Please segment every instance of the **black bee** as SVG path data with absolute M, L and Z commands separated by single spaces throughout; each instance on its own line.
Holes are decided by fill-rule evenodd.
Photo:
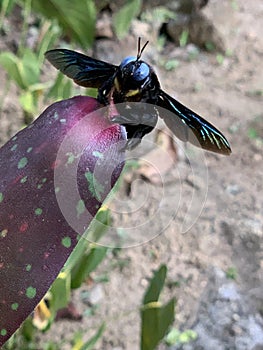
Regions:
M 111 98 L 116 106 L 119 114 L 112 119 L 112 122 L 121 124 L 126 127 L 128 142 L 127 140 L 126 149 L 132 149 L 140 143 L 143 136 L 153 130 L 156 125 L 159 115 L 176 137 L 183 141 L 188 141 L 197 146 L 210 151 L 226 155 L 231 153 L 230 145 L 222 133 L 207 121 L 197 114 L 170 96 L 161 89 L 159 81 L 152 67 L 140 58 L 148 42 L 148 40 L 141 49 L 139 37 L 137 56 L 127 56 L 118 66 L 86 56 L 77 52 L 65 49 L 57 49 L 46 52 L 45 55 L 49 62 L 67 76 L 73 79 L 78 85 L 86 87 L 98 88 L 98 101 L 105 106 L 109 104 Z M 134 104 L 129 108 L 129 102 L 143 102 Z M 163 108 L 158 110 L 158 106 Z

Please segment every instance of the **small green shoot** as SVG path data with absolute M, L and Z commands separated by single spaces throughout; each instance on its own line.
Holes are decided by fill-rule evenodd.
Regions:
M 216 61 L 217 59 L 218 64 L 222 65 L 224 62 L 225 57 L 221 54 L 217 54 L 216 57 Z
M 197 335 L 198 336 L 196 332 L 192 330 L 186 330 L 182 332 L 175 328 L 172 328 L 165 338 L 165 341 L 168 346 L 177 345 L 181 345 L 189 343 L 197 339 Z
M 258 138 L 258 134 L 256 129 L 252 127 L 250 127 L 247 132 L 248 133 L 248 137 L 253 140 L 257 139 Z
M 149 23 L 163 23 L 167 22 L 171 19 L 175 19 L 177 16 L 175 12 L 170 10 L 163 6 L 159 6 L 155 7 L 151 8 L 153 9 L 148 9 L 141 14 L 141 17 L 142 21 Z
M 248 97 L 249 96 L 254 97 L 262 97 L 263 95 L 263 89 L 254 89 L 247 92 Z
M 231 2 L 231 6 L 233 10 L 238 11 L 239 8 L 237 0 L 232 0 Z
M 157 45 L 156 45 L 158 53 L 159 51 L 160 53 L 163 49 L 165 45 L 166 41 L 166 37 L 164 35 L 160 35 L 157 40 Z
M 210 52 L 214 52 L 215 50 L 215 45 L 211 42 L 206 42 L 205 45 L 206 50 Z
M 180 280 L 171 280 L 173 279 L 169 280 L 166 282 L 167 287 L 170 289 L 175 288 L 179 288 L 182 284 Z
M 199 47 L 193 47 L 193 49 L 189 50 L 188 55 L 188 57 L 190 61 L 195 60 L 198 56 L 200 52 L 198 48 Z
M 72 350 L 90 350 L 94 349 L 94 347 L 100 338 L 101 338 L 106 327 L 107 326 L 103 323 L 99 328 L 95 334 L 86 342 L 80 347 L 73 347 Z
M 195 83 L 193 88 L 194 92 L 200 92 L 202 89 L 202 84 L 199 82 L 197 82 Z
M 178 68 L 179 64 L 180 64 L 178 60 L 174 59 L 171 59 L 169 60 L 164 63 L 164 67 L 167 71 L 171 71 L 177 68 Z
M 188 41 L 189 34 L 189 30 L 183 30 L 183 31 L 180 36 L 179 41 L 180 47 L 185 47 L 187 45 Z
M 235 267 L 229 267 L 226 272 L 226 277 L 229 279 L 236 280 L 238 275 L 237 270 Z
M 228 57 L 234 56 L 233 55 L 233 50 L 229 48 L 227 48 L 225 52 L 225 56 Z
M 261 150 L 263 145 L 263 120 L 262 115 L 258 115 L 250 122 L 248 127 L 247 132 L 248 137 L 253 143 L 257 148 Z

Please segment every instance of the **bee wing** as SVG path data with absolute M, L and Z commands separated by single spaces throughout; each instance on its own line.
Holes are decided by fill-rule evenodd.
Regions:
M 173 113 L 174 114 L 169 113 L 165 114 L 165 112 L 159 117 L 163 118 L 166 124 L 176 137 L 185 142 L 188 141 L 198 147 L 200 147 L 206 150 L 221 154 L 228 155 L 232 152 L 229 143 L 222 133 L 211 124 L 200 116 L 180 103 L 163 91 L 161 89 L 160 91 L 157 104 Z
M 45 56 L 51 64 L 59 70 L 64 74 L 75 81 L 79 86 L 98 88 L 106 81 L 116 72 L 117 66 L 90 57 L 74 51 L 65 49 L 56 49 L 45 52 Z

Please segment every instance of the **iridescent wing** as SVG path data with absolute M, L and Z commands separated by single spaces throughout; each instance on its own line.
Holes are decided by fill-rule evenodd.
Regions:
M 221 154 L 228 155 L 232 152 L 229 143 L 222 133 L 211 124 L 193 111 L 183 105 L 163 91 L 161 89 L 160 92 L 157 105 L 164 108 L 170 112 L 161 111 L 160 116 L 176 137 L 185 142 L 188 141 L 198 147 L 200 147 L 206 150 Z
M 113 76 L 117 69 L 117 66 L 90 57 L 74 51 L 65 49 L 56 49 L 45 52 L 45 56 L 51 64 L 59 70 L 64 74 L 75 81 L 78 85 L 86 87 L 96 88 L 100 88 L 111 76 Z

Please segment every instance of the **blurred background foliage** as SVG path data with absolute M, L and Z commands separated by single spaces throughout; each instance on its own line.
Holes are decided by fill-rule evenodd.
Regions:
M 20 16 L 21 20 L 21 31 L 19 35 L 18 47 L 13 52 L 7 51 L 0 52 L 0 65 L 7 71 L 8 80 L 16 84 L 18 91 L 20 104 L 24 112 L 24 120 L 26 125 L 31 122 L 34 116 L 38 114 L 43 105 L 50 101 L 65 99 L 70 97 L 76 94 L 77 88 L 71 81 L 58 72 L 56 78 L 46 82 L 42 82 L 41 72 L 41 68 L 43 64 L 45 51 L 55 47 L 61 40 L 65 42 L 65 45 L 74 48 L 78 47 L 84 50 L 90 49 L 94 43 L 97 14 L 104 5 L 100 1 L 96 6 L 93 1 L 89 0 L 76 2 L 69 0 L 49 0 L 45 1 L 37 0 L 0 0 L 0 6 L 1 10 L 0 15 L 0 28 L 2 35 L 9 30 L 7 21 L 5 21 L 8 16 Z M 135 0 L 125 3 L 114 15 L 112 24 L 117 38 L 122 38 L 127 32 L 132 19 L 137 15 L 141 7 L 141 0 Z M 96 96 L 96 92 L 87 89 L 85 93 L 88 95 Z M 30 35 L 35 37 L 31 40 L 28 38 L 33 30 L 36 31 Z M 6 95 L 8 92 L 8 86 L 5 90 Z M 2 95 L 2 105 L 4 97 Z

